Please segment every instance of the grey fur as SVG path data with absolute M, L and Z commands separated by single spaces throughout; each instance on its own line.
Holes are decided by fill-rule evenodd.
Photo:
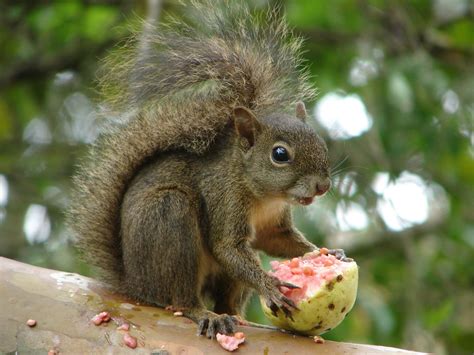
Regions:
M 299 69 L 301 40 L 292 36 L 284 21 L 269 10 L 265 18 L 255 18 L 244 5 L 236 1 L 205 1 L 191 4 L 194 26 L 178 21 L 145 33 L 145 39 L 132 39 L 107 60 L 107 72 L 101 81 L 109 116 L 121 120 L 110 120 L 74 178 L 74 189 L 67 223 L 85 260 L 99 269 L 103 278 L 119 291 L 137 300 L 161 306 L 172 304 L 198 324 L 198 332 L 214 338 L 217 332 L 231 334 L 235 331 L 236 315 L 242 315 L 251 292 L 257 291 L 275 312 L 280 309 L 289 317 L 296 306 L 280 289 L 291 286 L 266 273 L 261 267 L 257 249 L 274 256 L 294 257 L 317 249 L 293 226 L 290 205 L 310 203 L 330 187 L 328 154 L 326 144 L 305 121 L 306 113 L 302 100 L 311 98 L 315 94 L 307 82 L 307 74 Z M 206 298 L 213 303 L 213 312 L 206 308 Z
M 125 191 L 132 178 L 147 159 L 158 153 L 180 148 L 196 154 L 204 154 L 229 122 L 234 106 L 248 106 L 259 118 L 271 112 L 289 110 L 297 101 L 311 99 L 315 93 L 309 84 L 307 72 L 301 68 L 301 39 L 293 35 L 277 12 L 269 10 L 266 15 L 258 19 L 241 3 L 232 1 L 220 2 L 210 1 L 192 2 L 191 11 L 192 15 L 185 23 L 179 20 L 150 32 L 146 40 L 148 51 L 143 55 L 137 57 L 138 33 L 107 59 L 105 74 L 100 81 L 110 116 L 133 111 L 131 119 L 123 125 L 109 124 L 92 148 L 75 175 L 71 206 L 67 215 L 67 224 L 86 261 L 100 270 L 103 277 L 114 285 L 120 285 L 120 276 L 124 273 L 120 237 L 120 209 Z

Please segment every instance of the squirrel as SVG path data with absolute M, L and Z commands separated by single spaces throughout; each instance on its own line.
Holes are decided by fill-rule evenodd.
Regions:
M 315 91 L 310 84 L 307 70 L 302 66 L 301 39 L 293 34 L 278 11 L 268 10 L 264 16 L 255 15 L 244 3 L 205 0 L 191 3 L 191 16 L 154 27 L 148 24 L 148 31 L 138 34 L 106 59 L 105 72 L 101 80 L 108 116 L 117 118 L 106 124 L 73 179 L 74 187 L 66 222 L 84 259 L 99 270 L 101 277 L 118 291 L 138 301 L 159 306 L 173 305 L 198 324 L 198 333 L 213 338 L 217 333 L 234 334 L 237 316 L 243 317 L 246 303 L 254 290 L 265 298 L 274 312 L 280 309 L 289 317 L 297 306 L 281 292 L 281 287 L 297 287 L 280 281 L 266 273 L 261 266 L 257 251 L 263 251 L 272 256 L 291 258 L 317 250 L 292 224 L 291 205 L 307 205 L 331 187 L 327 145 L 307 122 L 304 101 L 314 98 Z M 342 260 L 345 256 L 339 248 L 335 254 Z

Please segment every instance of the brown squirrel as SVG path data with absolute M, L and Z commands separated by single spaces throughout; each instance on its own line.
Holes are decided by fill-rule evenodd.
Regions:
M 302 100 L 312 99 L 315 92 L 308 83 L 308 74 L 301 67 L 301 40 L 291 33 L 282 17 L 271 11 L 257 19 L 244 4 L 233 2 L 218 3 L 210 0 L 192 4 L 192 19 L 175 20 L 136 37 L 108 59 L 106 66 L 109 70 L 102 79 L 109 116 L 120 116 L 119 120 L 108 125 L 93 147 L 74 179 L 75 186 L 67 222 L 86 261 L 100 269 L 103 278 L 119 291 L 137 300 L 161 306 L 168 305 L 183 309 L 183 314 L 198 323 L 198 333 L 213 337 L 216 333 L 231 334 L 235 331 L 235 315 L 242 315 L 252 289 L 264 297 L 273 311 L 280 309 L 290 316 L 296 305 L 279 291 L 281 286 L 294 287 L 268 275 L 261 267 L 257 249 L 278 257 L 294 257 L 318 249 L 293 226 L 290 208 L 292 204 L 309 205 L 315 196 L 324 194 L 331 186 L 327 148 L 324 142 L 305 121 L 306 111 Z M 213 313 L 204 306 L 209 298 L 213 304 Z M 337 256 L 344 259 L 344 254 L 338 249 Z

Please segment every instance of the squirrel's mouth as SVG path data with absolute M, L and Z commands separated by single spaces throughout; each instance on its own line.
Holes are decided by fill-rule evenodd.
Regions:
M 314 201 L 314 197 L 302 197 L 294 196 L 289 200 L 295 204 L 299 204 L 305 206 L 309 205 Z
M 302 197 L 304 198 L 298 198 L 297 201 L 299 204 L 306 206 L 312 203 L 314 199 L 313 197 Z

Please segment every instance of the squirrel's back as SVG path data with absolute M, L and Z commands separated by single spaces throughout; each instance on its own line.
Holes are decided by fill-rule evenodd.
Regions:
M 120 242 L 120 208 L 127 185 L 144 163 L 152 156 L 173 149 L 182 149 L 199 155 L 207 151 L 217 135 L 229 121 L 234 107 L 246 106 L 258 116 L 277 111 L 285 111 L 293 107 L 297 101 L 311 99 L 314 93 L 301 66 L 301 40 L 293 36 L 282 17 L 272 10 L 256 16 L 243 3 L 206 0 L 192 3 L 186 20 L 174 20 L 156 28 L 148 24 L 144 34 L 137 34 L 105 61 L 105 73 L 100 81 L 108 117 L 129 117 L 115 122 L 110 119 L 103 133 L 93 145 L 74 178 L 74 186 L 71 206 L 67 215 L 67 223 L 85 260 L 98 268 L 104 279 L 118 286 L 123 269 Z

